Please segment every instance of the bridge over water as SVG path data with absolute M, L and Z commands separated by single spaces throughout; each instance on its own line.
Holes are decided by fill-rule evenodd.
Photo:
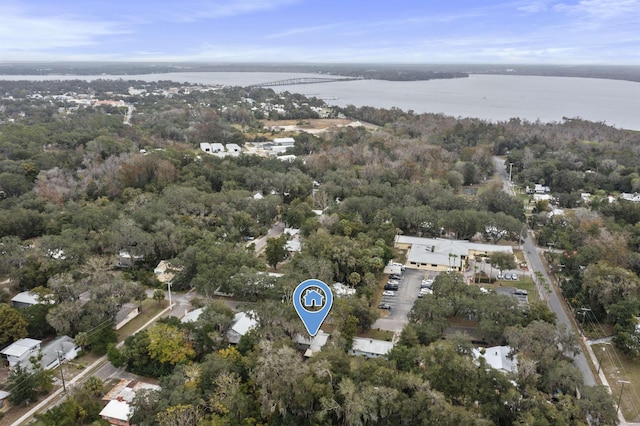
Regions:
M 302 78 L 296 78 L 280 80 L 256 84 L 252 85 L 248 87 L 269 87 L 290 85 L 309 84 L 325 83 L 343 81 L 348 81 L 360 79 L 361 78 L 353 77 L 332 78 L 326 77 L 304 77 Z

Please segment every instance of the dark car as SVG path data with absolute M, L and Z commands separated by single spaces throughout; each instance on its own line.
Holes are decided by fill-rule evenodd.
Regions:
M 389 277 L 390 280 L 399 280 L 403 278 L 400 275 L 396 274 L 391 274 Z
M 382 309 L 389 310 L 391 309 L 391 305 L 387 303 L 381 303 L 378 305 L 378 309 Z
M 386 284 L 384 288 L 384 290 L 388 290 L 397 291 L 399 288 L 398 284 Z

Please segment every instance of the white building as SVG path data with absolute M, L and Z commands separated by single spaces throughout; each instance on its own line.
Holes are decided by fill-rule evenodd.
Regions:
M 29 364 L 29 358 L 32 356 L 37 356 L 40 350 L 41 341 L 39 340 L 28 338 L 23 338 L 6 347 L 0 352 L 7 360 L 11 368 L 15 367 L 18 364 L 25 366 Z
M 13 306 L 19 308 L 27 307 L 38 304 L 44 304 L 48 303 L 50 304 L 54 304 L 53 295 L 46 295 L 52 297 L 45 297 L 44 299 L 40 299 L 40 297 L 37 293 L 33 293 L 28 291 L 23 292 L 19 293 L 11 299 Z
M 504 373 L 517 372 L 517 355 L 510 355 L 512 351 L 512 348 L 508 346 L 493 346 L 495 347 L 473 349 L 472 354 L 477 364 L 479 358 L 483 358 L 489 366 Z
M 375 358 L 388 355 L 387 354 L 395 347 L 393 342 L 379 340 L 375 339 L 354 337 L 352 347 L 353 348 L 349 351 L 350 355 L 361 355 L 370 358 Z
M 407 250 L 407 267 L 422 269 L 442 271 L 453 270 L 462 270 L 467 259 L 471 259 L 478 255 L 487 256 L 491 253 L 500 252 L 513 254 L 512 247 L 488 244 L 474 243 L 464 240 L 455 240 L 436 238 L 426 238 L 397 235 L 395 241 L 394 248 Z
M 319 330 L 317 334 L 313 337 L 307 335 L 295 334 L 293 341 L 297 344 L 298 348 L 305 351 L 304 356 L 306 357 L 310 357 L 321 350 L 322 348 L 327 342 L 330 337 L 330 334 L 323 331 L 324 330 Z
M 235 315 L 234 319 L 230 328 L 227 332 L 227 337 L 230 343 L 238 344 L 242 336 L 243 336 L 258 325 L 258 322 L 253 318 L 250 315 L 251 312 L 240 312 Z

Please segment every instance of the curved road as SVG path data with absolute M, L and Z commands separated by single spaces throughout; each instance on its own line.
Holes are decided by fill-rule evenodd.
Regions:
M 579 330 L 575 330 L 573 324 L 565 311 L 557 293 L 551 282 L 550 278 L 540 258 L 538 249 L 534 243 L 527 228 L 527 234 L 523 244 L 523 253 L 532 273 L 532 276 L 535 281 L 535 276 L 540 274 L 549 285 L 548 290 L 537 282 L 538 291 L 542 298 L 546 300 L 550 310 L 556 314 L 557 321 L 572 329 L 581 337 Z M 580 347 L 580 352 L 573 357 L 574 364 L 579 368 L 583 375 L 585 385 L 590 386 L 596 385 L 596 381 L 589 364 Z M 494 156 L 494 164 L 497 172 L 503 181 L 503 188 L 509 195 L 515 195 L 508 179 L 508 174 L 503 160 Z

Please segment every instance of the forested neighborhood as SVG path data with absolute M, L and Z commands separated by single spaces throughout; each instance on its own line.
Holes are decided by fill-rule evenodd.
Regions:
M 548 124 L 515 119 L 497 123 L 391 109 L 328 106 L 320 99 L 257 87 L 219 87 L 165 81 L 71 80 L 38 82 L 2 81 L 0 94 L 0 350 L 31 343 L 23 352 L 4 351 L 0 384 L 0 423 L 60 388 L 57 371 L 106 355 L 103 361 L 149 385 L 121 395 L 112 377 L 104 380 L 88 371 L 86 379 L 65 390 L 65 398 L 34 415 L 36 425 L 90 424 L 191 425 L 396 425 L 439 424 L 618 425 L 620 410 L 628 421 L 639 419 L 640 372 L 640 197 L 640 133 L 577 119 Z M 335 302 L 320 335 L 310 340 L 291 303 L 293 288 L 310 277 L 334 286 Z M 573 360 L 592 340 L 597 363 L 591 366 L 592 387 Z M 546 302 L 555 288 L 571 319 L 571 326 L 561 323 Z M 54 358 L 43 362 L 46 346 L 65 336 L 65 349 L 48 349 Z M 527 261 L 540 257 L 552 279 L 548 280 Z M 124 394 L 127 401 L 123 423 L 113 423 Z M 610 353 L 617 357 L 616 374 L 606 369 Z M 536 251 L 523 248 L 527 238 L 536 239 Z M 505 353 L 498 367 L 490 357 Z M 602 370 L 610 389 L 598 378 Z

